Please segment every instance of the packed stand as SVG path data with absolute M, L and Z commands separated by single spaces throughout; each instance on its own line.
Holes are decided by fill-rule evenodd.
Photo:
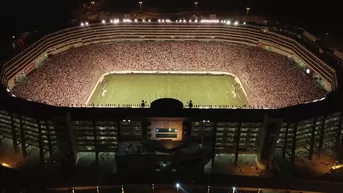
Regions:
M 14 94 L 19 97 L 54 105 L 70 106 L 77 104 L 84 104 L 91 93 L 101 75 L 107 72 L 117 71 L 209 71 L 228 72 L 237 75 L 247 93 L 247 97 L 250 105 L 268 108 L 284 107 L 312 101 L 323 97 L 325 93 L 318 88 L 315 82 L 296 67 L 295 63 L 286 57 L 259 48 L 242 45 L 237 45 L 221 42 L 179 41 L 157 41 L 135 42 L 124 41 L 108 44 L 87 46 L 73 49 L 51 58 L 41 67 L 29 76 L 27 80 L 12 90 Z

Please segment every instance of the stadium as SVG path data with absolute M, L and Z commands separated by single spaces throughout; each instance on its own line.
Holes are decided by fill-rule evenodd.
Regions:
M 343 105 L 340 92 L 340 70 L 325 53 L 319 54 L 320 48 L 304 36 L 270 26 L 262 26 L 226 20 L 185 20 L 173 21 L 160 19 L 151 21 L 139 20 L 116 20 L 95 24 L 82 23 L 82 25 L 48 34 L 2 65 L 1 80 L 3 87 L 0 110 L 0 125 L 3 148 L 10 149 L 1 161 L 12 168 L 25 169 L 28 164 L 46 168 L 89 170 L 100 170 L 119 174 L 174 173 L 191 173 L 201 175 L 203 183 L 209 183 L 203 175 L 215 173 L 243 176 L 261 176 L 265 178 L 282 175 L 286 180 L 294 176 L 307 179 L 315 173 L 315 179 L 327 176 L 331 170 L 320 167 L 308 169 L 306 160 L 313 162 L 325 161 L 330 166 L 341 160 Z M 286 186 L 294 190 L 328 191 L 329 185 L 316 183 L 316 188 L 309 182 Z M 237 180 L 236 187 L 273 189 L 275 184 L 258 183 L 258 187 L 253 183 L 242 183 Z M 222 186 L 219 181 L 214 184 Z

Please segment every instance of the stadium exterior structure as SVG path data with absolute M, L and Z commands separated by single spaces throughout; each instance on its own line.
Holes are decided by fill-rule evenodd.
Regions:
M 340 95 L 337 75 L 335 68 L 327 64 L 295 40 L 273 32 L 269 28 L 250 25 L 202 24 L 198 23 L 177 24 L 145 23 L 120 23 L 118 24 L 100 24 L 66 29 L 46 36 L 4 64 L 1 73 L 1 83 L 6 85 L 8 91 L 25 78 L 30 72 L 41 65 L 47 58 L 72 48 L 108 42 L 128 40 L 132 41 L 155 40 L 185 40 L 222 41 L 253 46 L 260 46 L 264 48 L 292 58 L 304 67 L 305 72 L 308 68 L 312 77 L 323 81 L 324 88 L 332 93 L 324 100 L 275 110 L 263 109 L 216 109 L 176 108 L 177 102 L 168 104 L 168 100 L 163 101 L 155 108 L 98 108 L 64 107 L 51 106 L 44 104 L 14 97 L 3 88 L 1 96 L 0 115 L 1 136 L 13 140 L 13 149 L 27 157 L 27 145 L 37 146 L 40 150 L 40 162 L 44 164 L 44 152 L 48 151 L 51 157 L 57 154 L 63 166 L 70 167 L 75 164 L 78 152 L 95 152 L 97 164 L 99 160 L 99 152 L 120 152 L 120 144 L 127 142 L 139 142 L 150 139 L 152 134 L 150 127 L 155 119 L 161 119 L 168 124 L 176 119 L 180 121 L 180 128 L 184 131 L 181 135 L 188 142 L 200 142 L 207 150 L 203 154 L 207 156 L 194 164 L 188 162 L 189 170 L 203 168 L 205 161 L 211 160 L 215 162 L 216 155 L 221 153 L 234 154 L 237 162 L 240 153 L 253 153 L 257 155 L 259 163 L 265 166 L 272 164 L 276 155 L 290 163 L 294 163 L 297 149 L 305 146 L 309 149 L 308 158 L 312 159 L 315 153 L 322 151 L 325 142 L 334 142 L 336 151 L 340 149 L 343 144 L 342 130 L 343 104 Z M 125 165 L 126 156 L 118 157 L 118 165 Z M 149 166 L 145 172 L 150 171 L 156 163 L 143 162 Z M 171 161 L 173 156 L 169 156 L 167 160 Z

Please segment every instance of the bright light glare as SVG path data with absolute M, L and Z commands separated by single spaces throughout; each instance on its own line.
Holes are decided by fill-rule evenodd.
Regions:
M 177 182 L 176 187 L 179 188 L 180 186 L 179 182 L 178 184 Z
M 234 188 L 233 186 L 233 190 L 236 190 L 235 186 Z
M 149 22 L 151 22 L 150 18 L 148 21 Z
M 107 22 L 104 20 L 102 20 L 102 23 L 105 24 Z
M 90 24 L 87 22 L 85 22 L 85 25 L 88 26 Z
M 136 20 L 135 18 L 134 22 L 138 22 L 137 18 Z
M 238 21 L 235 21 L 234 25 L 238 25 Z
M 84 23 L 82 21 L 80 25 L 83 26 L 84 26 Z
M 12 168 L 12 166 L 6 163 L 2 163 L 1 165 L 8 168 Z
M 225 23 L 229 25 L 231 24 L 231 21 L 229 20 Z
M 306 73 L 309 74 L 310 74 L 310 69 L 306 69 Z
M 218 20 L 213 19 L 207 20 L 209 19 L 203 19 L 205 20 L 201 20 L 200 23 L 220 23 L 220 21 Z
M 246 25 L 246 22 L 243 22 L 244 25 Z
M 123 19 L 123 22 L 126 23 L 130 23 L 133 22 L 129 19 Z

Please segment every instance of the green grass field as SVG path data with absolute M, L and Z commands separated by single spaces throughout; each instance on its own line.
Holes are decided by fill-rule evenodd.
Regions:
M 107 104 L 116 105 L 125 105 L 132 104 L 139 105 L 143 99 L 149 104 L 156 99 L 165 98 L 174 98 L 179 100 L 185 104 L 186 106 L 188 101 L 192 100 L 194 105 L 227 105 L 239 107 L 245 105 L 249 105 L 243 90 L 240 85 L 236 82 L 234 77 L 229 75 L 191 75 L 157 74 L 112 74 L 104 76 L 105 84 L 99 83 L 87 104 L 101 105 L 105 106 Z

